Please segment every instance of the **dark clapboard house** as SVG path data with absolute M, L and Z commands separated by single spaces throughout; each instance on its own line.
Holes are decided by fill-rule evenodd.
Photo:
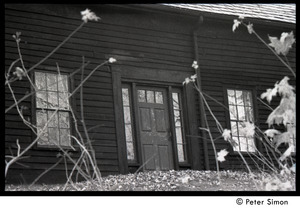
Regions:
M 85 67 L 85 77 L 95 67 L 111 57 L 115 58 L 118 62 L 105 64 L 87 80 L 83 88 L 84 118 L 95 152 L 96 159 L 102 175 L 133 173 L 141 167 L 141 170 L 212 170 L 216 169 L 214 153 L 208 136 L 198 128 L 203 126 L 203 115 L 206 114 L 217 150 L 226 149 L 230 152 L 220 166 L 220 170 L 244 170 L 245 166 L 235 151 L 239 150 L 245 154 L 245 158 L 251 163 L 251 151 L 248 146 L 232 148 L 221 136 L 213 119 L 205 107 L 205 113 L 201 112 L 203 104 L 199 102 L 199 95 L 192 85 L 182 85 L 186 78 L 196 73 L 192 65 L 194 60 L 198 61 L 199 67 L 197 71 L 203 92 L 208 95 L 207 100 L 211 108 L 223 127 L 230 129 L 232 124 L 244 118 L 251 119 L 263 130 L 267 129 L 266 119 L 270 112 L 258 98 L 267 88 L 271 88 L 286 75 L 291 78 L 290 83 L 294 85 L 293 77 L 285 67 L 254 35 L 250 35 L 245 27 L 240 26 L 235 32 L 232 31 L 233 19 L 241 15 L 253 24 L 256 32 L 269 44 L 268 36 L 280 37 L 281 33 L 295 31 L 295 6 L 272 4 L 265 5 L 249 4 L 232 5 L 228 4 L 172 4 L 107 5 L 5 4 L 5 70 L 7 71 L 11 63 L 19 57 L 15 41 L 11 35 L 21 32 L 20 45 L 25 67 L 29 68 L 43 58 L 82 23 L 80 12 L 88 8 L 102 18 L 97 22 L 91 20 L 54 54 L 29 74 L 35 84 L 44 90 L 39 92 L 47 103 L 40 103 L 37 99 L 37 94 L 33 94 L 18 105 L 23 108 L 24 117 L 39 127 L 39 123 L 48 119 L 56 103 L 59 107 L 57 123 L 48 124 L 48 137 L 44 136 L 23 156 L 27 157 L 11 165 L 6 178 L 8 182 L 29 183 L 45 170 L 57 162 L 59 150 L 48 140 L 54 136 L 59 144 L 70 151 L 75 159 L 79 152 L 71 150 L 71 145 L 77 144 L 67 136 L 75 135 L 74 126 L 68 109 L 71 105 L 80 119 L 80 91 L 68 101 L 60 91 L 60 84 L 53 89 L 46 81 L 57 81 L 57 62 L 68 92 L 72 92 L 81 82 L 81 72 L 68 76 L 82 65 L 82 56 L 90 64 Z M 5 114 L 5 155 L 17 152 L 16 139 L 22 148 L 28 146 L 37 136 L 23 123 L 15 107 Z M 244 98 L 243 113 L 239 113 L 240 119 L 231 119 L 228 110 L 218 104 L 215 100 L 228 107 L 228 97 Z M 65 166 L 62 162 L 41 178 L 40 182 L 60 182 L 65 180 Z M 15 95 L 19 99 L 31 92 L 29 80 L 25 77 L 12 83 Z M 248 140 L 247 144 L 254 145 L 264 154 L 264 148 L 259 141 L 254 138 Z M 5 94 L 6 109 L 14 103 L 6 85 Z M 295 48 L 288 55 L 290 63 L 295 70 Z M 238 144 L 243 140 L 242 136 L 235 136 Z M 274 107 L 280 100 L 274 99 Z M 79 128 L 83 135 L 83 130 L 80 124 Z

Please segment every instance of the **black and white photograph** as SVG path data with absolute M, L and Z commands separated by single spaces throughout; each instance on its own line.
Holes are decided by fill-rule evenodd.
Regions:
M 164 195 L 177 195 L 185 193 L 193 195 L 244 195 L 248 193 L 252 195 L 294 195 L 296 191 L 296 3 L 193 3 L 87 4 L 83 2 L 74 4 L 54 4 L 48 3 L 4 3 L 5 71 L 5 163 L 3 168 L 5 175 L 4 193 L 11 196 L 37 192 L 46 195 L 52 192 L 78 193 L 82 195 L 92 191 L 92 195 Z M 250 199 L 252 197 L 232 199 L 232 205 L 243 205 L 286 206 L 291 205 L 288 200 L 272 198 Z

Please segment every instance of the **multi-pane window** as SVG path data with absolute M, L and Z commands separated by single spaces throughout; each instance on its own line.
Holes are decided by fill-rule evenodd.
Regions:
M 71 146 L 70 133 L 70 114 L 68 94 L 69 92 L 68 82 L 68 78 L 66 74 L 58 74 L 35 71 L 35 84 L 37 89 L 35 97 L 36 105 L 36 117 L 37 135 L 41 137 L 37 140 L 37 145 L 43 147 L 52 147 L 56 145 L 65 146 Z
M 138 102 L 148 103 L 152 103 L 163 104 L 163 92 L 159 91 L 147 90 L 139 90 L 137 91 L 138 95 Z
M 132 125 L 133 125 L 132 121 L 131 106 L 129 88 L 127 87 L 123 87 L 122 90 L 123 108 L 124 117 L 125 133 L 126 142 L 127 152 L 127 157 L 128 161 L 133 162 L 136 160 L 133 137 L 133 129 Z
M 253 123 L 254 121 L 252 95 L 250 91 L 242 90 L 227 89 L 228 103 L 229 107 L 230 119 L 232 138 L 236 144 L 235 144 L 233 148 L 235 151 L 248 152 L 255 152 L 254 136 L 246 136 L 244 131 L 245 129 L 245 122 Z
M 187 161 L 186 154 L 186 144 L 183 133 L 183 124 L 181 103 L 180 96 L 179 92 L 173 92 L 172 94 L 173 108 L 174 112 L 173 114 L 174 118 L 175 130 L 176 141 L 177 145 L 178 159 L 179 162 L 185 162 Z

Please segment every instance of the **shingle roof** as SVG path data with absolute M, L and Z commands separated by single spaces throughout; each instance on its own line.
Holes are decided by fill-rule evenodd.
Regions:
M 277 21 L 292 23 L 296 23 L 296 4 L 164 4 L 164 5 L 183 9 L 188 10 L 193 10 L 211 13 L 216 13 L 220 14 L 233 15 L 237 16 L 242 15 L 245 17 L 261 19 Z

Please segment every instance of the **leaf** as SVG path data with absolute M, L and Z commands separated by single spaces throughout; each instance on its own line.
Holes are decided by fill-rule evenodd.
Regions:
M 198 65 L 197 61 L 194 60 L 192 66 L 192 68 L 196 69 L 194 70 L 198 69 L 199 66 Z
M 242 22 L 236 19 L 233 20 L 234 23 L 232 27 L 232 31 L 235 32 L 236 28 L 238 28 L 238 27 L 241 23 Z
M 278 90 L 278 92 L 281 96 L 286 97 L 290 97 L 294 95 L 294 87 L 293 87 L 288 83 L 289 77 L 285 76 L 278 84 L 277 86 Z
M 252 34 L 254 31 L 253 26 L 254 25 L 249 23 L 247 26 L 247 27 L 249 34 Z
M 279 106 L 274 109 L 268 117 L 267 122 L 269 126 L 269 127 L 274 124 L 280 125 L 278 124 L 284 124 L 285 126 L 290 123 L 294 124 L 295 122 L 295 115 L 296 111 L 295 106 L 295 97 L 291 97 L 289 98 L 283 97 L 285 98 L 282 98 Z
M 261 94 L 261 99 L 262 99 L 266 98 L 269 103 L 271 102 L 273 96 L 276 96 L 277 92 L 277 85 L 276 87 L 272 89 L 268 88 L 270 89 L 267 89 L 267 91 Z
M 242 20 L 246 17 L 243 15 L 239 15 L 239 17 L 237 17 L 241 20 Z
M 242 123 L 244 124 L 242 129 L 240 131 L 241 135 L 248 137 L 253 137 L 255 133 L 255 127 L 254 123 L 246 122 Z
M 278 135 L 274 136 L 273 140 L 273 144 L 274 144 L 276 149 L 283 143 L 289 143 L 289 144 L 291 143 L 290 136 L 289 132 L 286 132 L 282 133 Z
M 295 41 L 294 37 L 293 32 L 287 33 L 285 32 L 281 34 L 281 37 L 279 41 L 277 37 L 271 37 L 269 36 L 270 43 L 269 46 L 273 47 L 278 55 L 281 54 L 285 56 L 286 56 L 289 51 L 292 47 L 292 46 Z
M 228 141 L 231 137 L 231 130 L 225 129 L 224 130 L 222 135 L 225 141 Z
M 191 82 L 191 79 L 188 77 L 184 79 L 186 80 L 183 82 L 183 86 L 184 85 L 186 84 L 186 85 Z
M 295 149 L 294 145 L 290 145 L 289 147 L 279 159 L 281 161 L 285 160 L 285 159 L 291 155 L 291 154 Z
M 182 177 L 181 181 L 183 184 L 187 184 L 191 178 L 190 176 L 187 176 L 183 178 Z
M 86 24 L 88 21 L 88 20 L 92 20 L 96 21 L 101 20 L 101 18 L 97 16 L 96 15 L 93 11 L 92 13 L 89 9 L 85 9 L 87 10 L 81 11 L 82 19 Z
M 18 67 L 16 67 L 14 73 L 13 71 L 13 75 L 17 76 L 19 80 L 22 80 L 22 77 L 27 75 L 25 75 L 25 72 L 22 68 Z
M 281 134 L 281 132 L 275 129 L 269 129 L 264 132 L 268 137 L 272 138 L 276 135 Z
M 225 149 L 221 150 L 221 151 L 217 153 L 217 160 L 221 162 L 225 161 L 225 157 L 229 152 Z
M 115 63 L 117 60 L 115 58 L 111 57 L 110 57 L 108 61 L 110 63 Z

